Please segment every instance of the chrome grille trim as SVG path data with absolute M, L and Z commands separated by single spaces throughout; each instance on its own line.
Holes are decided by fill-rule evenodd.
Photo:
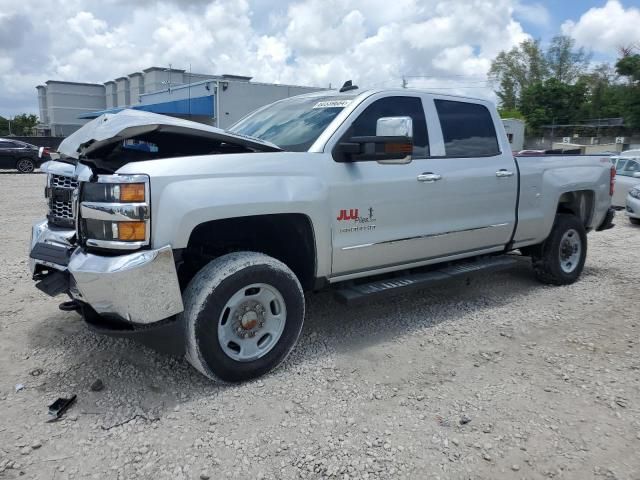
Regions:
M 70 192 L 69 196 L 69 200 L 59 200 L 53 195 L 48 199 L 49 211 L 47 217 L 49 221 L 52 225 L 67 227 L 75 227 L 75 218 L 73 209 L 72 192 L 78 188 L 79 184 L 78 180 L 72 177 L 64 175 L 49 173 L 47 183 L 51 190 L 61 191 L 66 191 Z

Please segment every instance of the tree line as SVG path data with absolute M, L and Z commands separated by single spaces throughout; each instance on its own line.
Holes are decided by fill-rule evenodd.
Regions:
M 640 128 L 640 55 L 634 47 L 620 48 L 618 58 L 614 65 L 605 63 L 592 67 L 590 53 L 581 48 L 576 48 L 574 40 L 568 36 L 555 36 L 546 49 L 542 48 L 539 40 L 526 40 L 510 50 L 501 52 L 493 61 L 488 76 L 495 86 L 503 118 L 521 118 L 526 120 L 529 133 L 538 134 L 544 125 L 559 124 L 573 124 L 591 119 L 622 117 L 626 127 Z
M 0 116 L 0 136 L 6 136 L 10 135 L 21 136 L 28 136 L 32 135 L 33 128 L 37 125 L 38 121 L 37 115 L 24 113 L 17 115 L 12 119 L 8 119 Z

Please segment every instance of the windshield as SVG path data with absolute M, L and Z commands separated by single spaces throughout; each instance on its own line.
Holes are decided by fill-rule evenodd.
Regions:
M 275 103 L 253 113 L 238 122 L 229 129 L 230 132 L 259 138 L 273 143 L 287 151 L 307 151 L 310 147 L 339 112 L 352 101 L 355 96 L 334 96 L 320 97 L 294 97 Z

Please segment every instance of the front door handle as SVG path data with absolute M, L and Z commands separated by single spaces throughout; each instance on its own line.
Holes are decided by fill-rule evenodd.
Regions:
M 436 181 L 441 180 L 442 176 L 438 174 L 435 174 L 431 172 L 426 172 L 417 176 L 417 180 L 420 182 L 426 182 L 431 183 Z
M 513 171 L 509 171 L 505 169 L 501 169 L 496 172 L 496 177 L 501 178 L 506 177 L 510 177 L 514 175 L 514 173 Z

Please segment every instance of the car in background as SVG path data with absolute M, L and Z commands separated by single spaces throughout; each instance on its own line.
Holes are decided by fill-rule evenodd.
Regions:
M 612 199 L 612 206 L 620 208 L 625 208 L 627 197 L 630 190 L 635 186 L 640 184 L 640 150 L 629 150 L 612 158 L 612 162 L 616 169 L 615 193 Z
M 0 169 L 16 169 L 21 173 L 32 173 L 45 161 L 50 160 L 48 153 L 45 154 L 43 149 L 41 157 L 40 147 L 16 140 L 8 138 L 0 138 Z
M 636 225 L 640 225 L 640 184 L 631 189 L 627 195 L 626 206 L 626 214 L 632 224 Z

